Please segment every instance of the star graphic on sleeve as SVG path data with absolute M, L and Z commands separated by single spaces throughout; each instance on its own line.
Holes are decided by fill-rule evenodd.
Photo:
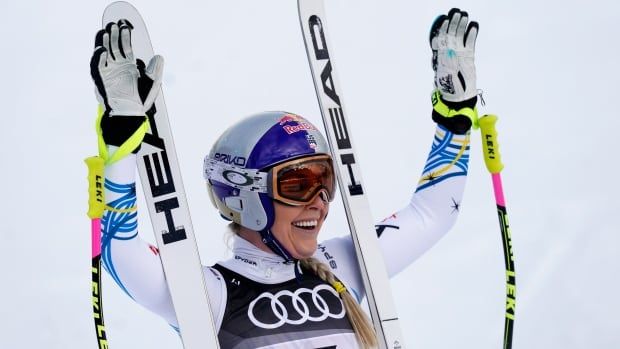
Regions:
M 460 202 L 458 202 L 453 198 L 451 198 L 452 202 L 451 208 L 453 209 L 451 213 L 458 212 L 460 211 Z
M 434 176 L 436 175 L 432 172 L 428 173 L 424 178 L 424 180 L 425 180 L 430 182 L 438 178 L 438 176 Z

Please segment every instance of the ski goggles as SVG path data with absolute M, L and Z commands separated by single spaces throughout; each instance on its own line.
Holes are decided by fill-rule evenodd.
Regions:
M 325 195 L 328 197 L 321 197 L 326 201 L 332 201 L 335 193 L 335 178 L 332 160 L 329 155 L 318 155 L 293 160 L 277 165 L 269 169 L 268 176 L 268 188 L 269 196 L 276 200 L 285 204 L 296 206 L 308 204 L 315 200 L 318 195 Z
M 282 203 L 294 206 L 308 205 L 319 195 L 325 195 L 321 197 L 326 201 L 332 201 L 335 193 L 335 176 L 332 161 L 330 155 L 317 155 L 291 160 L 274 166 L 265 171 L 243 168 L 209 158 L 205 159 L 204 170 L 205 179 L 218 181 L 238 189 L 253 192 L 266 193 L 273 199 Z

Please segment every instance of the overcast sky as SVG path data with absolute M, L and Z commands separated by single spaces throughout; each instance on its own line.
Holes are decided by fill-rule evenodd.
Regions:
M 326 6 L 333 61 L 338 74 L 375 220 L 380 220 L 406 204 L 418 180 L 433 137 L 434 124 L 430 121 L 432 77 L 427 31 L 435 16 L 457 6 L 481 23 L 476 52 L 478 80 L 487 104 L 480 112 L 498 113 L 501 150 L 505 166 L 503 177 L 515 251 L 518 296 L 514 348 L 620 348 L 619 229 L 615 220 L 619 193 L 615 136 L 620 126 L 618 107 L 619 7 L 615 1 L 395 1 L 328 0 Z M 2 109 L 1 145 L 3 196 L 1 213 L 0 244 L 0 348 L 96 348 L 90 301 L 90 248 L 85 157 L 96 154 L 94 123 L 96 104 L 88 67 L 94 39 L 106 1 L 29 1 L 3 0 L 0 4 L 0 98 Z M 209 202 L 201 172 L 202 159 L 219 133 L 245 115 L 264 110 L 287 110 L 321 123 L 293 0 L 144 2 L 133 1 L 146 20 L 156 52 L 165 56 L 164 93 L 203 263 L 210 265 L 228 254 L 222 238 L 223 222 Z M 391 281 L 408 348 L 499 348 L 503 329 L 504 276 L 501 243 L 490 180 L 482 161 L 478 134 L 473 139 L 469 177 L 460 218 L 453 230 L 428 253 Z M 106 277 L 104 281 L 104 308 L 110 348 L 182 348 L 179 338 L 163 321 L 132 302 Z M 326 237 L 346 233 L 345 215 L 337 202 L 324 229 Z M 145 239 L 152 239 L 145 211 L 140 229 Z

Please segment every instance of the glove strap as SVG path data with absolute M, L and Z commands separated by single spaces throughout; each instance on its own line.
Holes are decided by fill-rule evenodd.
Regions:
M 104 110 L 102 105 L 99 105 L 96 123 L 96 130 L 98 138 L 98 145 L 99 155 L 105 162 L 105 166 L 110 165 L 130 154 L 140 146 L 143 139 L 150 126 L 148 119 L 145 115 L 144 117 L 144 121 L 128 139 L 120 145 L 118 149 L 112 154 L 108 154 L 107 146 L 104 140 L 101 125 L 101 121 L 104 114 Z
M 433 110 L 445 118 L 451 118 L 459 115 L 464 116 L 470 119 L 474 130 L 479 128 L 477 108 L 464 107 L 458 110 L 452 109 L 442 101 L 439 90 L 434 90 L 431 97 L 432 102 L 433 106 Z

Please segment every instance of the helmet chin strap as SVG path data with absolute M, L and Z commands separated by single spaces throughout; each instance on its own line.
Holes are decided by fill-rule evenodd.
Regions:
M 301 268 L 300 261 L 292 256 L 290 252 L 283 246 L 271 231 L 272 230 L 268 228 L 260 231 L 261 239 L 264 244 L 277 255 L 283 258 L 286 264 L 295 263 L 295 276 L 298 283 L 301 282 L 302 273 Z M 329 203 L 329 195 L 326 189 L 322 189 L 319 194 L 320 199 L 325 203 Z
M 295 263 L 294 272 L 295 270 L 295 278 L 299 284 L 301 283 L 302 273 L 301 268 L 300 261 L 292 256 L 288 251 L 277 239 L 273 234 L 269 228 L 264 230 L 260 231 L 261 238 L 263 243 L 267 246 L 276 254 L 284 258 L 286 264 Z
M 288 251 L 277 239 L 273 234 L 269 228 L 264 230 L 260 231 L 261 238 L 263 243 L 269 247 L 274 253 L 280 256 L 285 259 L 285 263 L 295 262 L 296 260 Z

